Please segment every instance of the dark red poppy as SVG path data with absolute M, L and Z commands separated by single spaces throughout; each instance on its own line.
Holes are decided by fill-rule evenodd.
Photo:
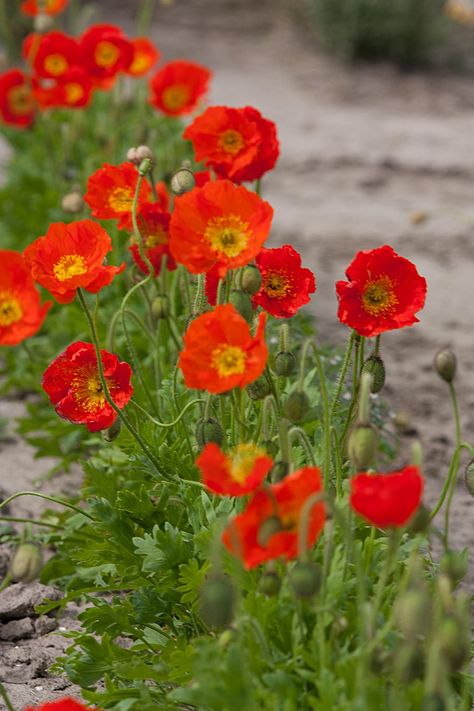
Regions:
M 20 127 L 28 127 L 33 122 L 37 105 L 32 91 L 31 82 L 25 74 L 19 69 L 12 69 L 0 75 L 0 116 L 4 123 Z
M 150 82 L 151 94 L 150 102 L 154 107 L 169 115 L 175 116 L 189 113 L 195 109 L 199 101 L 207 91 L 211 73 L 207 68 L 196 63 L 182 60 L 177 60 L 164 65 L 152 78 Z
M 363 336 L 370 337 L 419 322 L 415 315 L 424 306 L 427 288 L 425 279 L 419 275 L 414 264 L 394 251 L 392 247 L 386 245 L 375 249 L 359 252 L 346 271 L 348 281 L 340 281 L 335 285 L 339 302 L 338 319 Z
M 299 308 L 310 301 L 310 294 L 314 292 L 316 288 L 315 278 L 311 270 L 301 267 L 301 255 L 289 245 L 285 245 L 279 248 L 271 249 L 263 248 L 256 258 L 256 264 L 262 276 L 262 287 L 253 298 L 253 305 L 262 307 L 265 311 L 278 318 L 289 318 L 295 315 Z
M 381 474 L 359 473 L 351 479 L 351 494 L 350 501 L 353 509 L 370 523 L 383 528 L 388 527 L 400 527 L 406 525 L 418 508 L 420 503 L 424 485 L 423 478 L 417 466 L 408 466 L 401 470 L 391 473 Z
M 206 445 L 196 461 L 197 465 L 201 472 L 202 480 L 210 491 L 219 495 L 242 496 L 251 492 L 260 486 L 273 465 L 272 459 L 266 455 L 265 451 L 252 443 L 241 443 L 226 454 L 216 444 L 211 442 Z

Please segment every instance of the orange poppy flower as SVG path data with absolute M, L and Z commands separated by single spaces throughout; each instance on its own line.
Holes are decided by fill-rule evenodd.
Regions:
M 185 265 L 190 272 L 197 273 L 207 272 L 215 265 L 220 277 L 224 277 L 228 269 L 233 269 L 246 265 L 256 257 L 269 233 L 274 209 L 254 193 L 227 180 L 219 180 L 206 183 L 202 188 L 196 188 L 176 199 L 170 226 L 170 246 L 171 252 L 177 261 Z
M 0 116 L 4 123 L 13 125 L 17 127 L 28 127 L 33 121 L 37 105 L 31 87 L 31 83 L 23 72 L 17 69 L 12 69 L 0 75 Z
M 176 270 L 176 264 L 169 251 L 169 228 L 170 214 L 162 210 L 158 204 L 145 204 L 141 208 L 137 217 L 137 221 L 146 255 L 153 266 L 155 276 L 159 275 L 163 256 L 167 254 L 166 268 L 171 271 Z M 133 260 L 144 274 L 148 274 L 148 265 L 141 259 L 140 250 L 136 237 L 132 236 L 129 249 L 132 255 Z
M 109 88 L 111 82 L 120 71 L 126 71 L 133 61 L 134 51 L 132 44 L 119 27 L 108 24 L 92 25 L 79 39 L 80 64 L 96 83 L 103 88 Z
M 131 214 L 134 197 L 139 174 L 135 165 L 129 162 L 125 162 L 117 166 L 105 164 L 88 178 L 87 191 L 84 197 L 85 202 L 90 206 L 93 216 L 100 219 L 119 219 L 119 228 L 128 228 L 131 223 Z M 139 207 L 149 201 L 151 190 L 145 179 L 141 184 L 138 202 Z
M 40 305 L 40 295 L 31 276 L 30 271 L 21 254 L 11 250 L 0 250 L 0 345 L 7 346 L 15 345 L 38 332 L 45 319 L 52 302 Z
M 48 15 L 52 16 L 61 13 L 66 7 L 68 3 L 68 0 L 44 0 L 44 2 L 40 4 L 39 0 L 24 0 L 22 3 L 20 8 L 22 12 L 28 15 L 35 16 L 43 12 Z
M 262 276 L 262 287 L 255 295 L 252 300 L 254 307 L 259 305 L 269 313 L 278 318 L 290 318 L 295 315 L 299 308 L 310 301 L 309 294 L 314 292 L 316 288 L 315 278 L 311 270 L 301 267 L 301 255 L 289 244 L 278 248 L 270 249 L 263 248 L 256 259 L 256 264 Z
M 195 109 L 200 99 L 207 91 L 211 73 L 207 68 L 196 63 L 182 60 L 178 60 L 169 63 L 162 67 L 151 79 L 150 86 L 152 93 L 150 103 L 156 108 L 169 115 L 175 116 L 190 113 Z
M 82 288 L 90 292 L 95 293 L 112 282 L 113 278 L 125 268 L 125 263 L 118 267 L 102 265 L 105 258 L 112 248 L 111 238 L 101 226 L 88 219 L 67 224 L 57 223 L 50 225 L 47 234 L 37 239 L 25 249 L 24 255 L 34 280 L 49 291 L 59 303 L 71 303 L 75 297 L 78 288 Z
M 368 522 L 380 527 L 398 527 L 406 525 L 417 510 L 420 503 L 424 485 L 423 478 L 417 466 L 409 466 L 399 471 L 388 473 L 359 473 L 350 480 L 351 490 L 350 502 L 353 509 Z
M 184 132 L 183 137 L 191 141 L 195 152 L 196 161 L 203 161 L 221 177 L 228 178 L 236 182 L 251 181 L 261 178 L 263 174 L 274 167 L 279 154 L 279 147 L 275 124 L 264 118 L 256 109 L 249 107 L 239 109 L 222 106 L 214 106 L 208 108 L 189 125 Z
M 34 34 L 30 34 L 25 40 L 23 44 L 23 55 L 28 62 L 30 62 L 37 77 L 48 79 L 57 79 L 65 75 L 74 66 L 78 64 L 79 58 L 79 54 L 77 41 L 73 38 L 60 31 L 52 31 L 42 35 Z
M 133 49 L 133 57 L 131 62 L 126 71 L 126 73 L 132 76 L 139 77 L 145 75 L 156 64 L 160 57 L 160 53 L 151 41 L 147 38 L 136 38 L 131 41 Z
M 40 107 L 45 108 L 56 107 L 83 108 L 89 104 L 91 100 L 94 87 L 90 78 L 79 66 L 74 66 L 51 87 L 44 87 L 39 81 L 34 81 L 34 95 Z
M 256 335 L 252 336 L 248 324 L 232 305 L 227 304 L 216 307 L 213 311 L 202 314 L 191 323 L 184 336 L 184 350 L 181 352 L 178 365 L 182 369 L 186 385 L 191 388 L 201 389 L 213 393 L 221 393 L 236 387 L 244 387 L 259 377 L 264 370 L 267 358 L 267 348 L 264 337 L 265 315 L 260 314 Z
M 253 568 L 263 562 L 281 557 L 290 560 L 298 556 L 298 540 L 302 509 L 310 497 L 322 491 L 321 476 L 318 467 L 306 467 L 291 474 L 278 483 L 257 492 L 253 497 L 243 512 L 231 520 L 223 534 L 222 540 L 228 550 L 241 559 L 247 569 Z M 323 528 L 325 520 L 325 505 L 320 501 L 312 506 L 308 516 L 307 547 L 314 545 Z
M 65 419 L 78 424 L 84 424 L 92 432 L 110 427 L 117 418 L 117 413 L 107 401 L 104 395 L 97 366 L 97 360 L 93 343 L 76 342 L 71 345 L 51 363 L 44 373 L 42 385 L 59 415 Z M 111 399 L 121 409 L 127 404 L 133 393 L 133 388 L 130 382 L 132 372 L 130 366 L 124 362 L 120 362 L 117 356 L 101 349 L 101 359 Z
M 272 459 L 266 455 L 264 450 L 251 443 L 239 444 L 226 455 L 215 443 L 210 442 L 205 447 L 195 462 L 201 472 L 202 480 L 209 490 L 219 495 L 242 496 L 251 492 L 260 486 L 273 465 Z

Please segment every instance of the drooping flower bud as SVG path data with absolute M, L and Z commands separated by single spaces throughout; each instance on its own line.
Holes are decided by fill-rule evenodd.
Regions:
M 128 149 L 126 156 L 127 161 L 134 163 L 135 165 L 139 165 L 140 162 L 137 157 L 137 151 L 136 147 L 132 147 Z
M 197 422 L 196 429 L 196 440 L 199 447 L 202 448 L 210 442 L 213 442 L 219 446 L 221 446 L 224 439 L 224 435 L 222 427 L 218 421 L 212 417 L 202 418 Z
M 474 460 L 471 460 L 466 467 L 465 474 L 465 484 L 468 491 L 470 495 L 474 497 Z
M 424 634 L 429 626 L 431 607 L 430 603 L 424 591 L 420 589 L 415 588 L 406 591 L 396 600 L 394 608 L 394 622 L 396 626 L 405 637 L 409 639 L 415 640 L 419 635 Z
M 268 396 L 271 392 L 271 387 L 267 379 L 263 375 L 256 380 L 251 383 L 246 387 L 246 391 L 249 397 L 253 400 L 261 400 Z
M 270 457 L 275 458 L 277 455 L 279 450 L 278 445 L 275 441 L 268 439 L 263 442 L 262 445 L 266 452 Z
M 363 366 L 362 372 L 370 374 L 372 376 L 371 391 L 373 393 L 377 393 L 381 391 L 385 382 L 385 367 L 381 356 L 371 355 L 365 362 Z
M 153 166 L 156 162 L 155 155 L 153 151 L 149 146 L 145 145 L 141 145 L 136 148 L 136 159 L 139 166 L 144 160 L 149 160 Z
M 281 351 L 276 354 L 274 361 L 274 372 L 279 376 L 284 376 L 286 377 L 290 375 L 295 371 L 296 367 L 296 358 L 292 352 L 286 351 Z
M 288 475 L 289 471 L 289 463 L 285 461 L 277 461 L 273 466 L 270 473 L 270 478 L 273 483 L 277 483 L 282 480 Z
M 73 190 L 62 198 L 61 206 L 63 211 L 70 214 L 75 214 L 81 212 L 84 206 L 84 201 L 82 196 L 79 191 Z
M 195 178 L 193 172 L 188 168 L 182 167 L 172 175 L 170 184 L 172 192 L 176 195 L 179 196 L 191 190 L 195 187 Z
M 152 313 L 155 318 L 159 320 L 162 319 L 166 319 L 169 315 L 169 301 L 167 295 L 161 294 L 153 299 L 152 306 Z
M 411 520 L 409 522 L 407 529 L 408 532 L 415 535 L 423 532 L 427 530 L 430 524 L 431 519 L 430 512 L 424 504 L 421 504 Z
M 121 430 L 121 421 L 118 417 L 111 426 L 106 429 L 102 431 L 102 435 L 103 439 L 107 442 L 111 442 L 115 440 L 118 436 Z
M 255 295 L 259 290 L 261 286 L 262 282 L 262 278 L 261 273 L 257 266 L 253 265 L 247 265 L 243 270 L 242 275 L 242 279 L 241 284 L 243 291 L 251 295 Z
M 17 548 L 10 563 L 9 571 L 13 581 L 27 583 L 34 581 L 39 575 L 43 566 L 43 557 L 41 549 L 36 543 L 30 542 L 25 542 Z
M 434 359 L 434 366 L 438 374 L 445 382 L 450 383 L 452 382 L 456 374 L 457 360 L 455 355 L 452 350 L 445 348 L 437 352 Z
M 251 322 L 254 314 L 254 311 L 252 305 L 251 300 L 249 295 L 240 290 L 233 289 L 230 294 L 229 301 L 243 318 L 249 323 Z
M 264 571 L 261 576 L 259 582 L 258 587 L 259 591 L 269 597 L 277 595 L 279 593 L 281 586 L 281 579 L 279 575 L 274 571 Z
M 320 589 L 322 580 L 322 573 L 321 566 L 312 562 L 297 562 L 291 572 L 289 578 L 289 583 L 294 594 L 297 598 L 308 599 L 312 597 L 318 593 Z
M 236 601 L 236 594 L 234 586 L 229 577 L 219 574 L 213 576 L 206 580 L 201 589 L 200 594 L 200 612 L 204 621 L 208 626 L 220 628 L 228 626 L 233 621 Z
M 457 585 L 466 576 L 468 568 L 468 559 L 463 551 L 451 551 L 451 550 L 444 553 L 440 561 L 440 569 L 442 573 L 448 577 L 453 585 Z
M 308 412 L 310 408 L 310 402 L 308 396 L 304 391 L 294 390 L 287 398 L 284 404 L 283 409 L 286 417 L 293 422 L 298 422 L 302 420 Z
M 257 540 L 259 545 L 263 547 L 267 545 L 269 540 L 274 534 L 278 533 L 284 529 L 280 520 L 277 516 L 270 516 L 269 518 L 265 519 L 258 529 Z
M 357 471 L 364 471 L 371 467 L 374 461 L 378 448 L 378 435 L 376 429 L 370 425 L 356 425 L 351 431 L 348 442 L 348 455 L 354 467 Z

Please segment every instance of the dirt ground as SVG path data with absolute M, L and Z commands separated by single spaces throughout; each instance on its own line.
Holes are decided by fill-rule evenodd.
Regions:
M 317 320 L 320 341 L 343 342 L 348 332 L 337 323 L 334 282 L 342 277 L 355 252 L 388 243 L 413 262 L 428 280 L 428 298 L 418 326 L 384 335 L 382 350 L 387 368 L 387 386 L 383 393 L 394 412 L 401 409 L 408 412 L 424 448 L 427 501 L 434 502 L 443 482 L 451 450 L 454 430 L 447 387 L 438 379 L 432 368 L 433 353 L 441 346 L 451 345 L 459 357 L 459 373 L 457 378 L 465 440 L 474 442 L 473 333 L 474 321 L 473 163 L 474 85 L 471 77 L 422 73 L 403 74 L 388 66 L 348 68 L 319 53 L 275 2 L 249 3 L 245 0 L 176 0 L 173 6 L 160 6 L 152 32 L 165 60 L 186 57 L 208 65 L 214 72 L 210 104 L 253 105 L 278 124 L 282 154 L 276 170 L 263 181 L 264 196 L 276 209 L 271 246 L 290 243 L 302 252 L 304 263 L 315 271 L 318 287 L 310 308 Z M 28 485 L 51 465 L 33 461 L 28 447 L 15 440 L 2 447 L 2 487 L 9 492 Z M 455 497 L 452 520 L 452 545 L 457 548 L 474 545 L 473 513 L 474 501 L 460 484 Z M 64 694 L 60 681 L 32 678 L 25 683 L 8 685 L 15 704 L 35 703 Z M 77 475 L 61 477 L 48 484 L 49 490 L 65 491 L 78 486 Z M 38 513 L 38 501 L 22 499 L 12 509 L 17 516 Z M 132 29 L 127 14 L 132 2 L 116 2 L 114 20 Z M 0 413 L 11 416 L 21 412 L 21 404 L 2 402 Z M 401 462 L 409 460 L 412 437 L 402 441 Z M 414 214 L 423 213 L 425 220 L 416 226 Z M 472 560 L 468 585 L 474 587 Z

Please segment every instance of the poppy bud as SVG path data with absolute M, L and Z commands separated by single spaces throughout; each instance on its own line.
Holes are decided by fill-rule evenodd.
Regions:
M 259 591 L 269 597 L 277 595 L 279 593 L 281 586 L 281 581 L 280 577 L 276 572 L 272 571 L 266 571 L 261 575 L 258 586 Z
M 220 628 L 228 626 L 233 621 L 236 599 L 235 588 L 231 581 L 227 576 L 221 575 L 212 575 L 203 585 L 200 592 L 200 613 L 204 621 L 208 626 Z
M 312 597 L 319 592 L 322 580 L 322 575 L 321 566 L 312 562 L 298 562 L 291 571 L 289 580 L 292 591 L 297 598 L 308 599 Z
M 131 147 L 127 152 L 126 157 L 127 161 L 134 163 L 135 165 L 139 165 L 140 161 L 137 158 L 137 151 L 136 147 Z
M 378 448 L 378 435 L 376 429 L 370 425 L 357 425 L 351 431 L 348 442 L 348 455 L 354 467 L 357 471 L 365 471 L 371 466 L 375 458 Z
M 289 471 L 289 466 L 288 462 L 284 461 L 277 461 L 273 466 L 270 473 L 270 478 L 273 483 L 277 483 L 282 480 L 288 475 Z
M 293 422 L 298 422 L 302 420 L 307 413 L 310 407 L 309 398 L 305 392 L 298 390 L 294 390 L 287 398 L 284 404 L 283 410 L 286 417 Z
M 269 383 L 267 379 L 263 376 L 248 385 L 246 388 L 246 391 L 249 397 L 253 400 L 259 400 L 263 399 L 268 396 L 271 392 L 271 388 Z
M 45 33 L 51 30 L 54 25 L 54 22 L 51 16 L 41 12 L 35 16 L 34 21 L 34 32 L 41 34 Z
M 73 214 L 78 213 L 82 210 L 84 205 L 84 201 L 82 196 L 79 192 L 75 190 L 65 195 L 62 199 L 61 206 L 63 211 L 67 213 Z
M 239 290 L 231 290 L 229 301 L 243 318 L 250 323 L 253 317 L 254 312 L 251 301 L 249 295 Z
M 277 533 L 281 532 L 284 529 L 280 520 L 277 516 L 271 516 L 263 521 L 263 522 L 259 527 L 257 537 L 258 544 L 263 547 L 267 545 L 270 538 Z
M 41 549 L 36 543 L 27 542 L 20 545 L 15 552 L 10 563 L 9 571 L 13 581 L 18 582 L 29 583 L 35 580 L 39 575 L 43 566 L 43 557 Z
M 377 393 L 381 391 L 385 382 L 385 368 L 383 360 L 378 356 L 372 354 L 364 363 L 362 373 L 368 373 L 372 376 L 371 391 L 373 393 Z
M 219 422 L 214 417 L 209 417 L 207 418 L 203 418 L 199 420 L 196 426 L 196 440 L 199 447 L 202 448 L 211 441 L 220 446 L 222 445 L 224 437 L 223 430 Z
M 225 629 L 220 635 L 218 641 L 218 646 L 222 649 L 226 649 L 233 640 L 235 636 L 235 631 L 231 629 Z
M 148 160 L 151 164 L 151 168 L 155 162 L 155 157 L 154 153 L 150 147 L 146 145 L 141 145 L 136 148 L 136 160 L 139 166 L 142 161 Z
M 429 623 L 430 604 L 426 596 L 422 590 L 418 589 L 411 589 L 402 594 L 395 602 L 394 611 L 394 620 L 395 624 L 404 636 L 415 641 L 420 634 L 424 634 Z
M 295 370 L 296 366 L 296 358 L 292 352 L 286 351 L 281 351 L 276 354 L 274 361 L 274 372 L 279 376 L 288 376 L 292 374 Z
M 107 442 L 111 442 L 117 438 L 121 430 L 121 421 L 118 417 L 111 426 L 106 429 L 102 431 L 102 435 L 103 439 Z
M 262 282 L 262 278 L 260 270 L 254 265 L 247 265 L 244 269 L 242 273 L 242 279 L 241 284 L 243 291 L 251 295 L 256 294 L 259 290 L 261 286 Z
M 166 319 L 169 314 L 169 301 L 166 295 L 161 294 L 161 295 L 156 296 L 152 303 L 152 312 L 153 316 L 157 319 Z
M 460 582 L 466 575 L 468 568 L 468 558 L 462 553 L 464 552 L 447 551 L 442 557 L 440 561 L 440 569 L 443 574 L 447 576 L 454 585 Z
M 191 190 L 195 187 L 195 180 L 193 172 L 188 168 L 182 167 L 172 176 L 170 184 L 172 192 L 176 195 L 179 196 Z
M 455 377 L 457 362 L 455 354 L 449 349 L 445 348 L 438 351 L 435 356 L 434 361 L 434 366 L 439 376 L 448 383 L 451 383 Z
M 415 535 L 423 532 L 427 530 L 430 524 L 430 513 L 424 504 L 421 504 L 411 520 L 410 521 L 407 528 L 408 532 Z
M 443 658 L 447 660 L 452 672 L 456 671 L 460 669 L 469 657 L 469 637 L 466 633 L 466 629 L 460 619 L 454 616 L 448 616 L 441 621 L 438 630 L 438 640 Z
M 435 692 L 436 693 L 429 694 L 423 698 L 421 707 L 421 711 L 446 711 L 446 704 L 443 698 L 440 694 Z
M 266 452 L 270 457 L 275 458 L 279 451 L 278 444 L 272 440 L 265 440 L 262 444 L 262 445 Z
M 474 460 L 470 460 L 472 461 L 467 465 L 465 472 L 465 484 L 468 491 L 471 496 L 474 496 Z
M 416 431 L 412 424 L 410 415 L 404 411 L 399 411 L 395 413 L 393 419 L 393 423 L 398 433 L 402 435 L 407 435 L 416 433 Z

